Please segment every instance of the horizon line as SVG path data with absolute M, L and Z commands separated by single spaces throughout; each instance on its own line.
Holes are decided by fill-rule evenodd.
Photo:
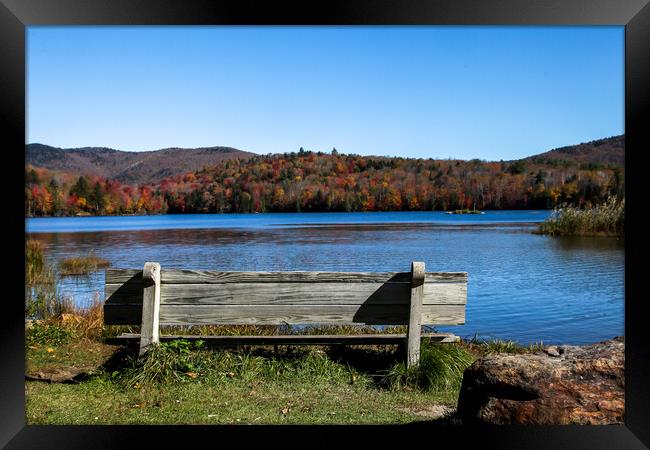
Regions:
M 226 145 L 222 145 L 191 147 L 183 147 L 175 146 L 167 147 L 151 150 L 123 150 L 110 147 L 102 146 L 64 147 L 58 147 L 39 142 L 25 143 L 25 145 L 41 145 L 61 150 L 105 149 L 115 151 L 130 153 L 149 153 L 167 150 L 190 150 L 213 149 L 224 148 L 252 154 L 256 156 L 282 155 L 285 154 L 298 153 L 299 150 L 292 151 L 276 152 L 259 153 L 248 150 L 243 150 L 239 148 Z M 340 152 L 336 152 L 342 155 L 355 156 L 385 158 L 421 159 L 442 160 L 469 161 L 476 159 L 485 162 L 515 161 L 518 159 L 509 160 L 490 160 L 478 158 L 472 158 L 468 159 L 449 156 L 447 157 L 420 157 L 389 155 L 380 155 L 376 154 L 368 155 L 364 155 L 357 153 L 352 153 Z M 563 148 L 586 144 L 619 137 L 624 137 L 625 133 L 609 136 L 578 143 L 570 144 L 552 148 L 541 152 L 543 153 Z M 337 148 L 335 146 L 329 151 L 305 149 L 301 147 L 305 152 L 328 154 Z M 539 152 L 531 155 L 520 158 L 519 159 L 525 159 L 540 154 Z

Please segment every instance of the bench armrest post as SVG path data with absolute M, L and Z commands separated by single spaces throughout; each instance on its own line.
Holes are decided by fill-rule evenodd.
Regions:
M 143 302 L 140 347 L 139 355 L 143 356 L 148 349 L 150 345 L 159 343 L 159 321 L 160 299 L 161 267 L 159 263 L 153 262 L 146 262 L 143 269 L 143 281 L 145 285 L 143 292 Z
M 423 299 L 425 266 L 424 262 L 417 262 L 413 261 L 411 269 L 411 293 L 410 300 L 409 321 L 407 333 L 407 368 L 419 366 L 420 358 L 420 347 L 422 314 L 422 305 Z

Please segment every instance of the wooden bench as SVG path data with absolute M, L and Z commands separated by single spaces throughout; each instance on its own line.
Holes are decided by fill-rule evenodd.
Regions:
M 139 340 L 141 356 L 152 345 L 164 340 L 181 339 L 203 339 L 213 344 L 254 345 L 301 344 L 389 344 L 407 342 L 407 366 L 415 366 L 419 364 L 420 341 L 422 337 L 444 342 L 453 342 L 459 339 L 451 333 L 421 333 L 421 325 L 464 325 L 467 294 L 467 272 L 426 273 L 424 263 L 413 261 L 410 272 L 383 273 L 335 272 L 224 272 L 170 269 L 161 270 L 160 263 L 146 262 L 142 270 L 106 269 L 104 320 L 106 325 L 141 325 L 141 334 L 124 334 L 108 341 L 113 344 Z M 160 325 L 240 325 L 244 324 L 268 325 L 297 324 L 345 325 L 408 325 L 407 334 L 236 336 L 159 336 Z

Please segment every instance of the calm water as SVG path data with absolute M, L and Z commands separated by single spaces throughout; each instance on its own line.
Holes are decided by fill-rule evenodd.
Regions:
M 228 215 L 184 215 L 129 217 L 39 218 L 26 220 L 27 235 L 44 241 L 49 257 L 53 260 L 94 250 L 97 255 L 109 259 L 114 268 L 141 268 L 145 261 L 159 261 L 163 268 L 188 268 L 233 271 L 294 270 L 317 271 L 408 271 L 412 260 L 425 261 L 427 271 L 465 271 L 469 273 L 466 325 L 437 328 L 467 337 L 514 339 L 524 344 L 535 342 L 585 344 L 624 334 L 624 244 L 622 239 L 604 238 L 553 238 L 531 234 L 537 223 L 548 217 L 549 211 L 501 211 L 478 215 L 448 215 L 438 212 L 268 214 Z M 82 304 L 103 293 L 103 271 L 88 278 L 66 278 L 60 290 Z

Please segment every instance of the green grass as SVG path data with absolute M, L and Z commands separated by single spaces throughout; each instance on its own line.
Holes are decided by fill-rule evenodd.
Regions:
M 76 367 L 82 367 L 93 369 L 101 366 L 115 351 L 114 347 L 104 345 L 93 340 L 83 339 L 78 341 L 67 339 L 65 343 L 60 343 L 56 344 L 52 341 L 48 340 L 43 343 L 33 342 L 27 344 L 26 353 L 26 370 L 29 372 L 35 372 L 39 370 L 46 369 Z
M 545 234 L 553 236 L 624 236 L 624 228 L 625 199 L 618 199 L 614 197 L 609 197 L 606 203 L 591 208 L 583 209 L 572 207 L 562 207 L 555 209 L 550 218 L 541 224 L 536 232 L 539 234 Z
M 76 340 L 72 338 L 58 345 L 56 332 L 34 335 L 27 351 L 28 370 L 57 367 L 88 367 L 91 376 L 77 384 L 50 384 L 33 381 L 26 382 L 26 412 L 28 424 L 383 424 L 435 420 L 455 424 L 453 415 L 441 416 L 440 407 L 455 408 L 464 370 L 480 355 L 495 352 L 521 353 L 535 350 L 537 346 L 523 347 L 511 341 L 483 341 L 476 339 L 459 343 L 422 343 L 420 368 L 406 370 L 404 363 L 404 347 L 396 345 L 376 346 L 281 346 L 276 350 L 271 347 L 251 346 L 226 349 L 207 349 L 201 342 L 175 341 L 161 343 L 140 359 L 136 349 L 103 345 L 95 339 Z M 318 331 L 330 333 L 336 330 L 328 327 Z
M 156 385 L 125 388 L 99 378 L 75 385 L 27 382 L 26 419 L 28 424 L 381 424 L 406 423 L 431 419 L 426 413 L 437 399 L 417 392 L 380 390 L 372 392 L 361 386 L 316 382 L 296 382 L 289 386 L 283 381 L 247 381 L 235 378 L 219 384 L 200 382 Z
M 98 257 L 92 251 L 88 255 L 71 257 L 62 259 L 59 262 L 59 272 L 61 276 L 76 275 L 83 275 L 88 274 L 109 266 L 110 262 L 108 260 Z
M 69 343 L 73 336 L 73 333 L 68 329 L 58 324 L 50 323 L 40 321 L 32 324 L 25 332 L 26 344 L 29 345 L 35 345 L 39 344 L 44 345 L 60 345 Z
M 494 339 L 490 340 L 480 339 L 476 336 L 465 343 L 467 349 L 475 354 L 484 355 L 495 353 L 506 353 L 517 354 L 530 353 L 540 351 L 543 347 L 543 343 L 541 342 L 524 346 L 514 341 L 510 340 Z
M 421 375 L 398 380 L 386 374 L 398 373 L 404 354 L 400 346 L 383 346 L 379 349 L 356 346 L 333 347 L 309 346 L 284 347 L 277 351 L 260 347 L 223 350 L 206 349 L 200 342 L 175 341 L 162 343 L 139 360 L 135 350 L 121 349 L 111 355 L 107 346 L 89 341 L 49 346 L 38 344 L 28 347 L 28 370 L 66 366 L 89 367 L 103 359 L 104 363 L 85 381 L 71 385 L 28 381 L 26 412 L 29 424 L 84 424 L 103 423 L 126 424 L 171 423 L 175 424 L 246 423 L 271 424 L 293 423 L 316 424 L 353 424 L 403 423 L 434 418 L 432 408 L 443 406 L 455 408 L 461 376 L 460 365 L 471 363 L 471 357 L 457 344 L 423 344 Z
M 420 366 L 407 369 L 405 363 L 401 362 L 396 364 L 385 374 L 384 381 L 393 388 L 401 388 L 405 386 L 410 386 L 425 390 L 435 390 L 439 392 L 459 391 L 462 380 L 463 372 L 474 360 L 473 355 L 460 346 L 456 345 L 423 342 L 420 351 Z
M 363 424 L 383 424 L 435 420 L 445 423 L 458 423 L 452 415 L 442 413 L 455 409 L 464 370 L 480 355 L 495 352 L 521 353 L 536 350 L 536 346 L 523 347 L 512 341 L 485 341 L 476 339 L 458 343 L 437 343 L 422 341 L 420 367 L 408 370 L 404 367 L 405 350 L 404 345 L 358 346 L 249 346 L 230 348 L 206 348 L 202 341 L 170 341 L 154 347 L 142 358 L 137 357 L 137 348 L 107 346 L 101 343 L 102 332 L 85 323 L 98 323 L 100 308 L 75 320 L 53 320 L 35 324 L 27 331 L 27 370 L 31 373 L 43 369 L 82 367 L 91 374 L 76 384 L 51 384 L 35 381 L 26 381 L 26 415 L 28 424 Z M 224 327 L 219 331 L 232 334 L 245 333 L 299 332 L 292 329 Z M 371 331 L 362 327 L 352 330 L 347 327 L 310 327 L 300 332 L 327 334 Z M 403 327 L 390 327 L 383 332 L 401 332 Z M 192 332 L 206 331 L 201 327 L 193 327 Z

